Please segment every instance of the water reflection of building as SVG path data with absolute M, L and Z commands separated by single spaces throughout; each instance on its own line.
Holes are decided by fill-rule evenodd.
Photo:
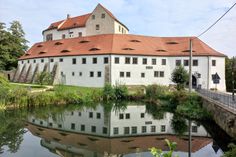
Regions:
M 27 127 L 31 133 L 42 138 L 41 144 L 50 150 L 62 156 L 69 156 L 88 157 L 92 156 L 105 157 L 117 157 L 122 155 L 135 153 L 137 155 L 148 151 L 148 148 L 155 146 L 164 150 L 168 149 L 165 144 L 164 139 L 167 138 L 178 143 L 177 150 L 187 155 L 187 152 L 188 139 L 184 136 L 180 138 L 175 135 L 171 125 L 171 120 L 173 116 L 171 113 L 165 113 L 163 118 L 158 120 L 153 118 L 151 114 L 146 113 L 146 107 L 143 105 L 138 106 L 134 105 L 132 106 L 128 106 L 124 111 L 104 112 L 104 108 L 102 106 L 98 106 L 95 110 L 91 109 L 79 110 L 65 112 L 60 116 L 57 117 L 53 116 L 46 119 L 39 119 L 32 116 L 28 119 L 28 125 Z M 212 143 L 212 140 L 203 127 L 193 124 L 192 130 L 193 136 L 192 146 L 193 146 L 192 152 L 197 153 L 203 149 L 208 145 Z

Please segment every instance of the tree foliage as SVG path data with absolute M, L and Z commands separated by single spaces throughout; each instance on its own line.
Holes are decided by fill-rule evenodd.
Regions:
M 189 74 L 188 73 L 184 68 L 183 66 L 180 66 L 176 67 L 172 73 L 171 78 L 172 82 L 173 82 L 177 84 L 177 90 L 180 90 L 184 88 L 184 86 L 188 81 Z
M 28 49 L 27 43 L 28 41 L 24 38 L 25 34 L 21 25 L 19 21 L 14 21 L 10 23 L 10 28 L 7 29 L 5 25 L 5 23 L 0 22 L 0 70 L 10 70 L 16 67 L 17 65 L 17 59 L 24 54 L 27 49 Z
M 234 65 L 233 64 L 233 58 L 229 58 L 227 57 L 225 61 L 225 73 L 226 85 L 226 89 L 228 92 L 232 92 L 233 86 L 232 81 L 233 83 L 233 78 L 232 73 L 234 70 L 234 90 L 236 87 L 236 69 L 231 67 Z M 236 66 L 236 56 L 234 59 L 234 63 Z
M 169 149 L 169 150 L 168 152 L 164 152 L 160 149 L 158 149 L 154 147 L 153 147 L 150 149 L 151 153 L 154 157 L 172 157 L 172 155 L 177 146 L 177 143 L 176 142 L 172 142 L 167 139 L 165 139 L 165 141 Z M 176 157 L 178 157 L 177 154 Z

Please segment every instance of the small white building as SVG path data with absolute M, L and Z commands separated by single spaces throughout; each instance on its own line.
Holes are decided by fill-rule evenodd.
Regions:
M 67 85 L 71 85 L 89 87 L 103 87 L 107 82 L 113 85 L 117 83 L 128 85 L 142 85 L 159 84 L 168 86 L 172 84 L 171 78 L 171 74 L 177 66 L 182 65 L 188 70 L 189 68 L 189 40 L 193 38 L 193 67 L 192 71 L 193 87 L 201 87 L 207 89 L 216 88 L 212 80 L 212 74 L 218 73 L 221 79 L 217 87 L 218 90 L 225 91 L 225 55 L 213 49 L 196 37 L 157 37 L 128 34 L 128 28 L 116 19 L 112 13 L 99 4 L 92 13 L 72 18 L 68 17 L 67 19 L 51 24 L 43 33 L 44 41 L 35 44 L 30 48 L 26 54 L 19 58 L 18 67 L 17 71 L 14 77 L 14 82 L 34 82 L 37 73 L 43 71 L 52 72 L 54 79 L 54 83 L 61 83 Z

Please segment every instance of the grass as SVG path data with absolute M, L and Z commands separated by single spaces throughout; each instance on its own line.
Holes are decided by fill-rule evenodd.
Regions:
M 47 87 L 36 84 L 32 84 L 20 83 L 10 83 L 10 87 L 13 88 L 19 88 L 20 87 L 25 88 L 29 89 L 27 88 L 36 89 L 43 89 Z

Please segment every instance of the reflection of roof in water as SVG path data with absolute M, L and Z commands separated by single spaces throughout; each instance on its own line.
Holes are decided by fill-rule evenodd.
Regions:
M 188 140 L 186 136 L 179 138 L 178 136 L 166 134 L 159 135 L 128 137 L 111 138 L 107 138 L 82 134 L 67 132 L 59 130 L 46 128 L 31 124 L 32 123 L 27 123 L 27 127 L 30 132 L 34 135 L 46 140 L 47 141 L 54 141 L 61 144 L 66 145 L 72 146 L 76 148 L 85 149 L 97 152 L 102 153 L 106 152 L 116 154 L 123 154 L 134 153 L 137 147 L 144 151 L 148 151 L 148 148 L 153 147 L 157 147 L 167 151 L 167 147 L 165 143 L 164 139 L 168 139 L 171 141 L 177 142 L 177 151 L 188 152 Z M 192 152 L 198 151 L 205 146 L 211 143 L 213 139 L 206 137 L 201 137 L 192 137 Z M 56 150 L 59 151 L 62 153 L 62 150 Z

